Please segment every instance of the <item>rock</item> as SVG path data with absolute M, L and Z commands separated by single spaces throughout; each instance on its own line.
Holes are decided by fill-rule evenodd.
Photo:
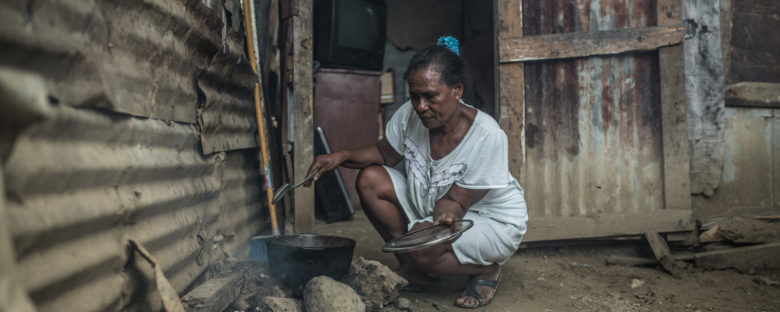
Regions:
M 401 297 L 400 297 L 395 300 L 394 305 L 397 309 L 404 311 L 411 312 L 413 309 L 413 303 L 408 299 Z
M 274 312 L 303 312 L 303 306 L 301 301 L 292 298 L 272 297 L 265 297 L 263 301 L 266 305 L 269 311 Z
M 407 285 L 408 281 L 397 274 L 380 262 L 373 260 L 367 260 L 362 257 L 358 257 L 353 260 L 348 277 L 348 283 L 367 303 L 369 310 L 377 310 L 385 306 L 391 305 L 398 297 L 401 288 Z
M 347 285 L 336 281 L 329 277 L 325 276 L 318 276 L 306 283 L 304 290 L 303 297 L 304 306 L 306 312 L 321 312 L 344 311 L 351 311 L 362 312 L 366 311 L 366 306 L 355 291 Z
M 644 285 L 645 282 L 641 280 L 637 279 L 632 279 L 631 284 L 631 288 L 634 289 L 638 288 Z

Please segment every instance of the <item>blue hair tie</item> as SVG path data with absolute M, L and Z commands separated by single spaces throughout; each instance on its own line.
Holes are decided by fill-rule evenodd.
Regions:
M 451 36 L 443 36 L 438 39 L 437 44 L 438 45 L 443 45 L 453 52 L 457 55 L 459 56 L 459 44 L 457 39 Z

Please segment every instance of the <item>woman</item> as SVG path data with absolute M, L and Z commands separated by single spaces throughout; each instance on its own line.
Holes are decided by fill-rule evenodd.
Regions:
M 397 272 L 410 281 L 411 285 L 423 286 L 431 282 L 428 274 L 455 275 L 469 275 L 468 287 L 454 303 L 459 307 L 474 308 L 486 305 L 492 301 L 501 278 L 501 267 L 516 251 L 526 230 L 527 215 L 522 189 L 508 171 L 507 137 L 491 117 L 462 102 L 465 76 L 465 64 L 458 54 L 457 40 L 451 37 L 441 37 L 438 44 L 423 48 L 411 60 L 405 76 L 412 100 L 400 106 L 387 125 L 386 136 L 374 145 L 354 150 L 345 150 L 316 157 L 308 172 L 320 169 L 313 179 L 340 166 L 361 169 L 356 185 L 364 212 L 386 242 L 410 231 L 440 223 L 450 224 L 456 220 L 467 219 L 474 221 L 474 226 L 450 244 L 444 244 L 409 253 L 396 254 L 400 264 Z M 391 168 L 405 158 L 405 175 Z

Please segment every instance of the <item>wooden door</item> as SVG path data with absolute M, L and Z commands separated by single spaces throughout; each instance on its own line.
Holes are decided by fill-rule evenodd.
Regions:
M 684 37 L 679 0 L 554 0 L 548 1 L 496 0 L 496 40 L 498 55 L 498 120 L 510 139 L 510 169 L 525 189 L 530 218 L 526 241 L 531 241 L 639 234 L 648 231 L 668 232 L 692 229 L 687 129 L 684 88 L 682 42 Z

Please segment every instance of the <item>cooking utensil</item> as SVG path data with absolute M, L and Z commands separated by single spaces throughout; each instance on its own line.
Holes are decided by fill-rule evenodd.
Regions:
M 461 234 L 472 227 L 474 223 L 472 220 L 459 220 L 453 222 L 452 225 L 444 224 L 434 225 L 413 231 L 398 237 L 386 243 L 382 249 L 385 252 L 397 253 L 414 251 L 430 247 L 438 244 L 450 242 L 455 239 Z
M 349 238 L 333 236 L 310 234 L 299 234 L 295 235 L 286 235 L 271 237 L 266 240 L 269 265 L 271 275 L 277 278 L 286 286 L 293 288 L 298 288 L 302 286 L 312 278 L 321 275 L 325 275 L 337 280 L 343 278 L 347 273 L 350 267 L 356 241 Z
M 274 204 L 278 202 L 287 192 L 298 187 L 299 187 L 314 177 L 314 175 L 320 170 L 318 169 L 317 169 L 303 180 L 291 186 L 287 183 L 281 186 L 274 194 L 272 198 L 272 203 Z

